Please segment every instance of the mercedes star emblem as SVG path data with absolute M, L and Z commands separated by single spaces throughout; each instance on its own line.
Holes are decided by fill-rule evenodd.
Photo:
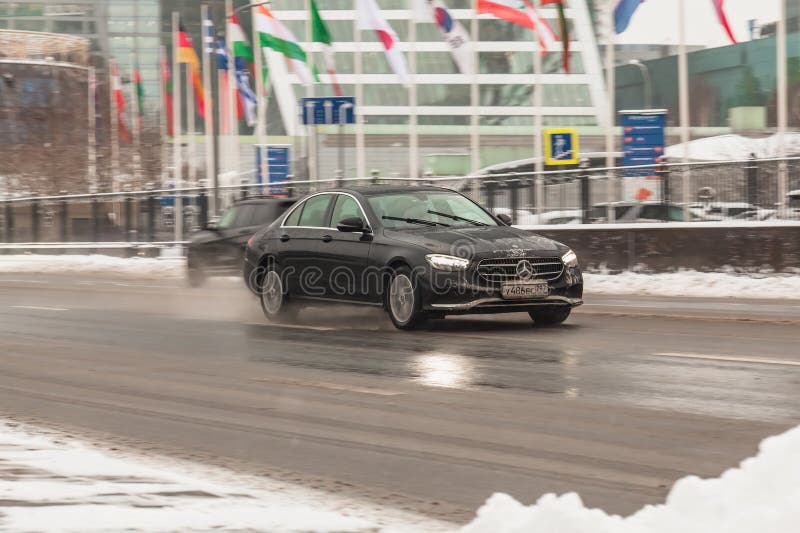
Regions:
M 527 280 L 533 277 L 535 273 L 534 268 L 530 261 L 526 260 L 522 260 L 517 263 L 516 270 L 517 276 L 521 279 Z

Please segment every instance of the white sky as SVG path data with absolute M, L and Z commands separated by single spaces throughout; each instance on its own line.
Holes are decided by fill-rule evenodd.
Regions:
M 677 0 L 646 0 L 636 12 L 626 32 L 617 36 L 617 42 L 625 44 L 677 44 L 678 23 Z M 686 0 L 687 43 L 695 45 L 718 46 L 730 44 L 721 26 L 718 22 L 711 0 Z M 748 20 L 755 19 L 761 23 L 773 22 L 778 19 L 781 0 L 725 0 L 725 6 L 733 33 L 740 42 L 749 39 Z

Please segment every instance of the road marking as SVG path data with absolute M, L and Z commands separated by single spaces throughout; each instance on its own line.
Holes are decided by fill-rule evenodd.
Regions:
M 716 355 L 688 353 L 656 353 L 655 355 L 659 356 L 677 358 L 706 360 L 732 362 L 775 365 L 786 366 L 800 366 L 800 361 L 760 358 L 740 357 L 736 356 Z
M 270 323 L 249 323 L 246 325 L 253 326 L 257 326 L 273 328 L 296 329 L 302 330 L 319 331 L 335 331 L 339 328 L 320 326 L 292 324 Z
M 343 385 L 331 383 L 319 382 L 308 382 L 292 379 L 270 378 L 255 378 L 251 381 L 262 383 L 274 383 L 293 386 L 315 388 L 334 391 L 349 392 L 363 394 L 382 396 L 395 396 L 404 395 L 404 393 L 400 392 L 355 386 Z
M 17 309 L 35 310 L 46 311 L 68 311 L 71 309 L 65 308 L 54 307 L 40 306 L 34 306 L 17 305 L 13 306 L 9 306 L 10 308 Z

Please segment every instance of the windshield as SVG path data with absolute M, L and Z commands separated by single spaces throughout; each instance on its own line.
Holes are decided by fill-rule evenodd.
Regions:
M 800 208 L 800 196 L 791 196 L 790 198 L 789 196 L 788 204 L 790 208 Z
M 370 205 L 386 228 L 401 229 L 427 227 L 469 227 L 498 226 L 497 222 L 479 206 L 462 195 L 447 191 L 418 191 L 381 194 L 369 198 Z

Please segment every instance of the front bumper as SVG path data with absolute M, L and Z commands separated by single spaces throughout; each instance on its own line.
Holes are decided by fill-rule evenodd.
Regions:
M 549 295 L 545 297 L 521 300 L 501 298 L 501 284 L 487 283 L 468 273 L 447 275 L 436 273 L 421 280 L 423 287 L 423 308 L 428 311 L 449 314 L 521 312 L 543 308 L 573 308 L 583 304 L 583 282 L 581 270 L 577 267 L 565 268 L 559 278 L 548 282 Z

